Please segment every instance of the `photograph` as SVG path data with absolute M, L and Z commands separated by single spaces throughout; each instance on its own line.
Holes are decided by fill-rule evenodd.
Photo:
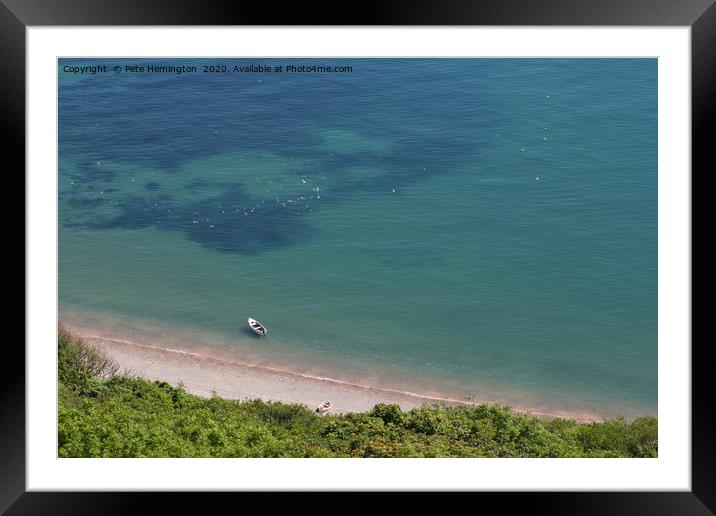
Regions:
M 9 178 L 23 178 L 24 212 L 24 346 L 6 345 L 0 437 L 0 514 L 140 514 L 161 497 L 164 510 L 211 510 L 212 502 L 254 494 L 287 493 L 291 510 L 326 503 L 322 494 L 348 494 L 330 509 L 352 514 L 374 513 L 373 493 L 463 493 L 499 501 L 513 511 L 540 514 L 714 514 L 715 503 L 713 376 L 704 345 L 692 330 L 693 171 L 710 170 L 716 61 L 714 0 L 590 2 L 571 0 L 553 5 L 531 0 L 428 2 L 366 4 L 348 18 L 318 4 L 295 6 L 173 0 L 171 9 L 153 0 L 120 3 L 103 0 L 0 0 L 0 94 Z
M 518 58 L 424 57 L 74 57 L 57 57 L 57 458 L 659 458 L 659 123 L 659 60 L 655 57 Z

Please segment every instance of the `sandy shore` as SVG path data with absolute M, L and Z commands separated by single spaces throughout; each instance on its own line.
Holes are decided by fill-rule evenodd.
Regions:
M 122 371 L 151 380 L 163 380 L 175 386 L 181 384 L 190 393 L 204 397 L 210 397 L 214 394 L 227 399 L 262 399 L 266 401 L 278 401 L 303 404 L 312 409 L 326 400 L 332 401 L 332 413 L 361 412 L 369 410 L 377 403 L 394 403 L 406 410 L 428 403 L 442 402 L 452 404 L 469 405 L 480 401 L 471 402 L 392 390 L 299 374 L 269 367 L 249 365 L 205 355 L 147 345 L 142 343 L 96 335 L 70 328 L 75 333 L 81 336 L 88 342 L 102 349 L 119 363 Z M 565 417 L 584 422 L 601 420 L 599 416 L 591 414 L 545 413 L 516 408 L 516 412 L 527 412 L 544 418 Z
M 396 403 L 407 409 L 429 402 L 429 398 L 339 382 L 334 380 L 313 378 L 286 371 L 256 366 L 251 366 L 178 350 L 156 348 L 126 341 L 83 335 L 87 341 L 100 347 L 119 363 L 122 369 L 132 374 L 152 380 L 162 380 L 174 385 L 181 383 L 188 392 L 208 398 L 214 394 L 226 399 L 249 399 L 258 398 L 268 401 L 279 401 L 304 404 L 312 408 L 327 400 L 333 403 L 333 412 L 359 412 L 368 410 L 378 403 Z

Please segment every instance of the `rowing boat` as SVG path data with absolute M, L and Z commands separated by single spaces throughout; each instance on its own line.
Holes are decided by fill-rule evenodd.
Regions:
M 332 405 L 330 401 L 326 401 L 318 406 L 316 409 L 316 413 L 323 413 L 329 411 Z
M 265 326 L 264 326 L 256 320 L 250 317 L 248 319 L 248 324 L 251 330 L 255 333 L 260 336 L 266 336 L 268 332 Z

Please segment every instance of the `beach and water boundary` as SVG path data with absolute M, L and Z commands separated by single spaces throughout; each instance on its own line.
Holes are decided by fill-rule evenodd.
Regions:
M 500 403 L 508 405 L 517 413 L 527 413 L 547 419 L 563 418 L 585 423 L 620 416 L 631 418 L 648 414 L 611 406 L 591 406 L 590 410 L 578 409 L 576 403 L 569 406 L 548 403 L 528 394 L 480 391 L 479 397 L 453 389 L 436 390 L 430 378 L 412 378 L 411 384 L 396 382 L 397 372 L 391 383 L 387 375 L 365 374 L 363 381 L 355 377 L 350 378 L 338 371 L 331 374 L 324 368 L 311 368 L 300 362 L 278 362 L 267 352 L 229 354 L 219 346 L 205 341 L 197 347 L 197 335 L 176 333 L 168 336 L 159 325 L 151 331 L 138 325 L 127 331 L 127 319 L 110 318 L 105 315 L 100 319 L 96 313 L 80 312 L 61 309 L 60 325 L 74 334 L 102 350 L 120 365 L 121 372 L 153 381 L 165 381 L 175 386 L 182 386 L 189 393 L 204 397 L 218 396 L 227 399 L 245 400 L 256 399 L 302 404 L 312 408 L 327 400 L 332 402 L 332 411 L 336 413 L 367 412 L 379 403 L 398 404 L 404 411 L 427 404 L 476 405 L 487 403 Z M 270 347 L 270 342 L 260 341 L 264 347 Z

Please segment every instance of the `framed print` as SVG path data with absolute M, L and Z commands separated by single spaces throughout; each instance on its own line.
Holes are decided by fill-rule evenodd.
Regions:
M 713 387 L 701 346 L 691 338 L 691 167 L 704 167 L 706 129 L 713 117 L 715 8 L 708 2 L 593 4 L 575 1 L 553 9 L 535 2 L 480 4 L 376 3 L 347 21 L 320 14 L 222 4 L 204 10 L 193 2 L 177 2 L 170 14 L 153 2 L 129 8 L 94 2 L 5 2 L 2 6 L 5 132 L 26 172 L 26 343 L 5 388 L 3 507 L 16 514 L 61 506 L 107 510 L 119 494 L 90 499 L 80 491 L 530 491 L 524 500 L 542 512 L 627 510 L 706 514 L 714 508 Z M 121 503 L 142 504 L 139 493 Z

